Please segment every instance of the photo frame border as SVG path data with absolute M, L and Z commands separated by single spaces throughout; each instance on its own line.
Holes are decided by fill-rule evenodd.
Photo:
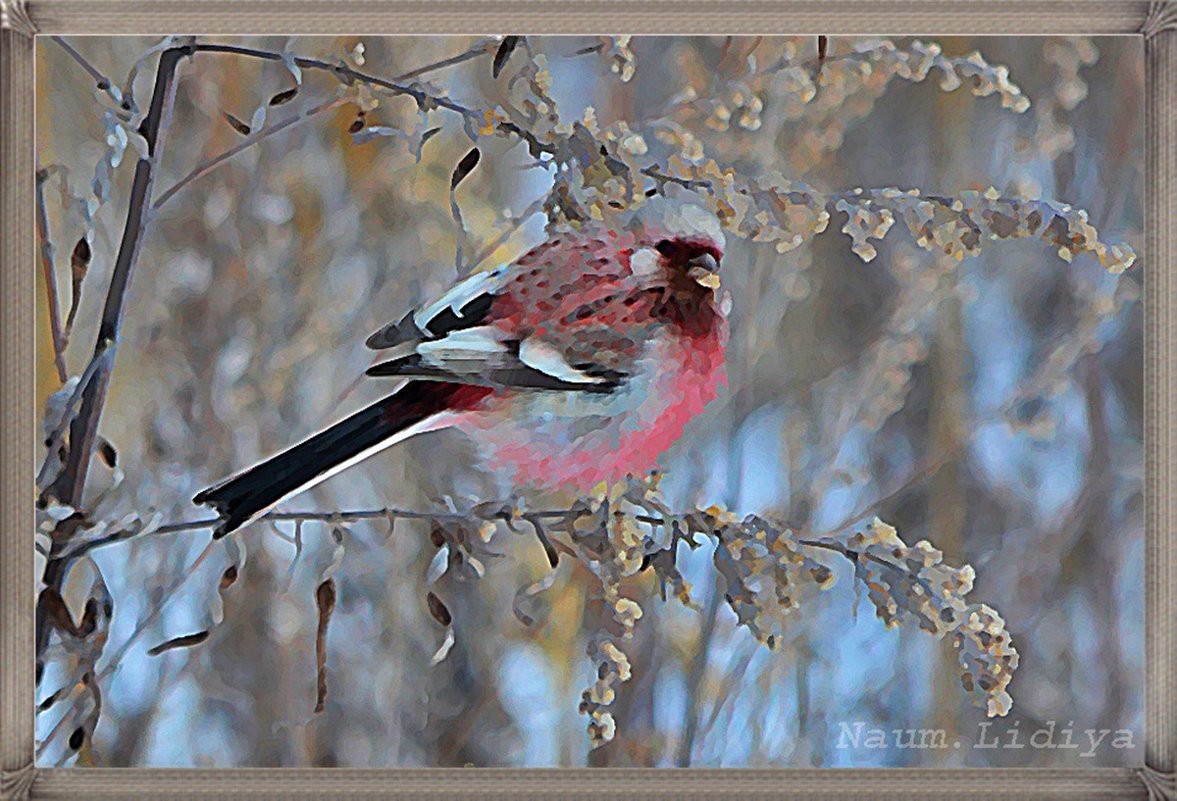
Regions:
M 299 0 L 0 0 L 0 410 L 0 714 L 0 798 L 360 797 L 545 798 L 563 794 L 606 795 L 644 799 L 716 796 L 824 799 L 955 798 L 1177 799 L 1177 524 L 1177 323 L 1177 82 L 1177 0 L 1142 2 L 1036 0 L 985 3 L 914 0 L 404 0 L 338 2 Z M 34 222 L 34 37 L 53 34 L 158 35 L 192 30 L 210 35 L 313 34 L 478 34 L 490 31 L 532 34 L 591 34 L 620 27 L 633 34 L 946 35 L 1125 35 L 1142 37 L 1145 56 L 1145 108 L 1144 373 L 1146 646 L 1144 764 L 1143 768 L 783 769 L 588 769 L 405 768 L 377 769 L 254 768 L 244 769 L 36 768 L 34 764 L 34 552 L 30 545 L 29 473 L 36 460 L 34 373 L 36 228 Z

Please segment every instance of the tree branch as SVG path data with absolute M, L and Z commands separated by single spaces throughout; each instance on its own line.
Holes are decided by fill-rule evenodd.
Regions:
M 49 233 L 43 185 L 49 176 L 49 169 L 38 170 L 36 178 L 37 224 L 38 237 L 40 244 L 40 256 L 46 285 L 48 310 L 54 359 L 59 379 L 63 385 L 68 380 L 68 373 L 64 358 L 65 341 L 62 334 L 56 276 L 53 263 L 54 259 L 52 242 Z
M 400 81 L 406 81 L 420 76 L 426 73 L 456 65 L 476 58 L 494 53 L 497 49 L 499 42 L 497 37 L 490 37 L 475 44 L 464 52 L 423 66 L 398 75 L 395 80 Z
M 341 98 L 324 103 L 300 114 L 254 132 L 235 146 L 197 166 L 194 170 L 161 193 L 154 203 L 154 208 L 160 208 L 187 184 L 207 174 L 224 162 L 253 145 L 291 126 L 305 121 L 323 112 L 337 107 L 347 101 Z M 399 83 L 439 69 L 459 64 L 494 52 L 497 44 L 494 39 L 487 39 L 459 54 L 424 65 L 397 76 L 394 80 Z M 210 52 L 233 52 L 241 55 L 269 60 L 282 59 L 282 54 L 244 48 L 225 49 L 216 45 L 197 45 L 195 49 Z M 301 67 L 316 69 L 329 69 L 333 72 L 343 66 L 297 57 L 293 60 Z M 460 114 L 481 121 L 482 115 L 473 110 L 463 109 Z M 381 82 L 383 88 L 391 88 L 391 82 Z M 404 86 L 406 91 L 412 93 L 417 91 Z M 362 80 L 359 73 L 355 73 L 356 80 Z M 414 95 L 420 104 L 420 96 Z M 453 111 L 459 108 L 454 104 Z
M 496 130 L 516 137 L 526 142 L 533 154 L 552 153 L 554 149 L 552 145 L 540 141 L 535 135 L 512 122 L 497 119 L 486 112 L 466 107 L 445 96 L 430 93 L 422 86 L 384 79 L 355 69 L 342 63 L 333 63 L 296 55 L 293 60 L 299 68 L 328 72 L 345 84 L 360 82 L 383 89 L 393 94 L 412 97 L 421 109 L 441 108 L 455 113 L 480 126 L 492 121 Z M 185 52 L 223 53 L 271 61 L 283 61 L 283 54 L 278 52 L 242 46 L 210 43 L 197 43 L 177 48 Z M 417 74 L 438 67 L 440 62 L 413 72 Z
M 335 108 L 347 102 L 345 98 L 336 98 L 313 107 L 274 124 L 257 130 L 229 149 L 203 162 L 160 194 L 153 204 L 153 208 L 158 209 L 191 182 L 207 174 L 226 161 L 255 144 L 273 135 L 294 125 L 308 120 L 322 112 Z
M 475 521 L 494 522 L 510 519 L 511 501 L 482 503 L 477 508 L 467 512 L 434 512 L 407 510 L 389 507 L 359 510 L 270 512 L 257 519 L 273 523 L 292 522 L 354 523 L 377 520 L 418 520 L 455 523 Z M 158 526 L 136 526 L 120 529 L 90 540 L 76 541 L 57 556 L 62 559 L 76 559 L 97 548 L 142 537 L 164 535 L 215 528 L 221 521 L 220 517 L 212 517 L 188 521 L 179 521 Z M 519 518 L 530 521 L 573 520 L 589 514 L 587 510 L 574 509 L 570 510 L 545 510 L 522 513 Z
M 79 414 L 69 423 L 69 443 L 64 468 L 47 493 L 74 508 L 81 507 L 91 452 L 97 437 L 97 430 L 107 391 L 113 360 L 103 358 L 117 341 L 129 281 L 140 252 L 149 217 L 151 192 L 160 155 L 160 143 L 175 99 L 175 75 L 180 59 L 190 51 L 187 47 L 169 48 L 160 54 L 150 107 L 139 130 L 147 142 L 147 154 L 141 157 L 136 165 L 125 227 L 102 313 L 92 362 L 100 365 L 82 390 Z M 47 587 L 59 592 L 69 564 L 60 554 L 82 521 L 75 516 L 61 522 L 52 534 L 52 545 L 42 581 Z M 35 644 L 39 669 L 52 626 L 43 606 L 44 591 L 38 601 Z
M 51 36 L 53 41 L 61 47 L 94 79 L 97 89 L 105 93 L 113 103 L 119 106 L 123 106 L 123 98 L 118 94 L 111 81 L 66 41 L 62 36 Z

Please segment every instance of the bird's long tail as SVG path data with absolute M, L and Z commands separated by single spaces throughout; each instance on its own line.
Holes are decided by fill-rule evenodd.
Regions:
M 306 490 L 338 472 L 409 436 L 429 429 L 427 422 L 444 412 L 468 407 L 489 392 L 487 388 L 442 382 L 412 381 L 393 394 L 374 403 L 302 442 L 197 494 L 192 501 L 213 506 L 223 518 L 214 531 L 214 538 L 220 538 L 260 516 L 284 499 Z

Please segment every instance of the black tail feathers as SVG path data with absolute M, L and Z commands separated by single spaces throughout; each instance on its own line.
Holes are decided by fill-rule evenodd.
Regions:
M 398 433 L 446 409 L 453 394 L 461 385 L 418 381 L 408 383 L 394 394 L 374 403 L 302 442 L 248 469 L 202 491 L 193 498 L 194 503 L 210 505 L 220 513 L 222 520 L 214 531 L 214 538 L 220 538 L 258 517 L 280 501 L 306 488 L 326 473 L 387 441 Z

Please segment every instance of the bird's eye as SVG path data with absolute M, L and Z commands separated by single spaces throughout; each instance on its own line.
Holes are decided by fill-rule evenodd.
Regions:
M 663 256 L 670 256 L 676 249 L 675 244 L 669 240 L 664 239 L 658 242 L 655 246 L 656 250 Z

